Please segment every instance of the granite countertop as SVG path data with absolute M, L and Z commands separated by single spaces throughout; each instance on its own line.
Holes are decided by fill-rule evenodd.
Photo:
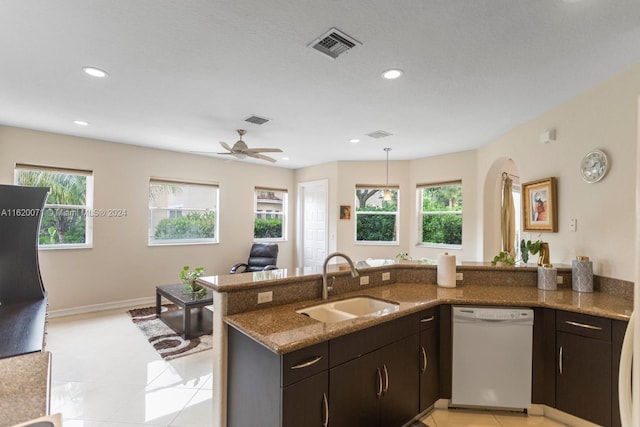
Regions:
M 235 274 L 227 274 L 201 277 L 197 279 L 197 283 L 219 292 L 232 292 L 269 286 L 275 283 L 281 284 L 294 283 L 304 280 L 316 280 L 322 276 L 322 266 L 312 266 L 303 268 L 283 269 Z M 435 270 L 437 266 L 431 261 L 402 261 L 387 259 L 371 260 L 355 262 L 356 268 L 361 272 L 369 270 L 376 270 L 394 268 L 427 269 Z M 492 271 L 537 271 L 537 265 L 532 264 L 511 266 L 495 266 L 488 262 L 465 262 L 456 263 L 456 269 L 462 272 L 468 269 Z M 348 264 L 341 264 L 331 264 L 327 266 L 327 273 L 349 272 Z M 563 264 L 553 264 L 560 271 L 570 271 L 572 266 Z
M 47 414 L 49 409 L 50 367 L 51 354 L 47 352 L 38 352 L 8 358 L 0 359 L 0 426 L 10 426 L 30 420 L 38 418 Z
M 631 300 L 601 292 L 581 293 L 566 289 L 551 291 L 540 290 L 536 287 L 481 285 L 460 286 L 455 288 L 443 288 L 432 284 L 414 283 L 397 283 L 339 295 L 335 300 L 364 295 L 399 303 L 399 311 L 380 317 L 362 317 L 334 323 L 323 323 L 294 312 L 298 309 L 322 303 L 319 299 L 304 302 L 283 305 L 236 314 L 225 317 L 226 323 L 244 333 L 276 354 L 283 354 L 419 311 L 439 304 L 464 304 L 530 307 L 547 307 L 627 321 L 632 313 L 633 305 Z

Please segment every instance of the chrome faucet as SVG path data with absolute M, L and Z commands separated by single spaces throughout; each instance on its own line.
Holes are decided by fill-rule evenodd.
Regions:
M 322 276 L 322 299 L 327 301 L 329 291 L 333 290 L 333 286 L 328 286 L 327 273 L 327 268 L 329 260 L 333 258 L 338 256 L 344 258 L 348 262 L 352 278 L 358 277 L 359 274 L 353 262 L 350 257 L 342 253 L 336 252 L 328 255 L 325 260 L 323 265 Z

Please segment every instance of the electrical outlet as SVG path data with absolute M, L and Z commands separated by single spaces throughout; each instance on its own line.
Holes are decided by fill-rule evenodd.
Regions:
M 360 285 L 368 285 L 369 283 L 369 276 L 360 276 Z
M 462 281 L 463 279 L 463 273 L 456 273 L 456 281 Z
M 558 275 L 556 280 L 557 284 L 563 284 L 563 276 Z
M 390 280 L 390 272 L 383 272 L 382 275 L 382 281 L 385 281 Z
M 258 304 L 267 303 L 272 301 L 273 299 L 273 293 L 272 291 L 268 291 L 266 292 L 262 292 L 258 293 Z

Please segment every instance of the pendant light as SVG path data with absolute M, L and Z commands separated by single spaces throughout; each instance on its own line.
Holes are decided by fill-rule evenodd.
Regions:
M 383 149 L 386 153 L 386 187 L 384 191 L 383 200 L 386 201 L 390 201 L 392 200 L 392 196 L 391 192 L 389 188 L 389 182 L 388 178 L 389 174 L 389 151 L 391 151 L 391 148 L 387 147 Z

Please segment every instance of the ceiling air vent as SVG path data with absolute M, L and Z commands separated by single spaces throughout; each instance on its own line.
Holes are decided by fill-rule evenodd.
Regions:
M 246 122 L 252 123 L 257 125 L 261 125 L 266 123 L 270 121 L 270 119 L 265 118 L 254 115 L 251 116 L 245 119 Z
M 334 59 L 357 45 L 361 45 L 361 43 L 335 28 L 331 28 L 331 29 L 309 44 L 309 46 L 326 55 Z
M 374 132 L 366 134 L 368 136 L 372 138 L 380 139 L 381 138 L 387 137 L 392 135 L 392 133 L 387 132 L 383 130 L 379 130 Z

